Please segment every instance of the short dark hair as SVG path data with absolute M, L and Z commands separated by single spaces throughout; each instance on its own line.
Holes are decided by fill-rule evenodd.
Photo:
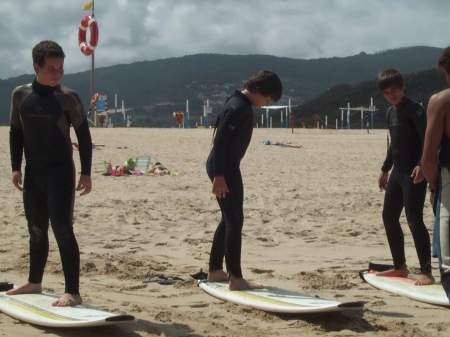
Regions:
M 447 73 L 450 73 L 450 46 L 443 50 L 438 61 L 438 67 L 443 70 Z
M 45 63 L 45 57 L 55 57 L 64 59 L 65 57 L 64 51 L 60 45 L 53 41 L 48 40 L 44 40 L 35 45 L 32 51 L 33 64 L 36 64 L 42 67 Z
M 267 97 L 271 97 L 272 102 L 277 102 L 281 98 L 282 94 L 283 87 L 280 79 L 277 74 L 271 71 L 267 70 L 262 70 L 257 73 L 251 77 L 244 83 L 244 87 L 248 90 L 253 93 L 258 93 Z
M 377 77 L 376 82 L 378 90 L 381 92 L 393 86 L 395 86 L 401 89 L 404 87 L 404 80 L 401 74 L 397 69 L 391 68 L 380 71 Z

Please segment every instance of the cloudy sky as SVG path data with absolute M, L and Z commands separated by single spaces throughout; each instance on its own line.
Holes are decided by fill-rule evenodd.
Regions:
M 204 53 L 215 53 L 236 55 L 265 54 L 292 58 L 307 59 L 350 56 L 361 52 L 372 53 L 394 48 L 423 45 L 443 48 L 450 44 L 450 0 L 213 0 L 95 0 L 95 15 L 99 28 L 99 44 L 95 53 L 96 67 Z M 66 54 L 65 69 L 67 74 L 90 70 L 90 58 L 83 55 L 78 48 L 78 26 L 83 16 L 92 12 L 81 10 L 81 5 L 89 0 L 0 0 L 0 80 L 32 72 L 31 48 L 38 42 L 45 39 L 55 40 L 62 45 Z

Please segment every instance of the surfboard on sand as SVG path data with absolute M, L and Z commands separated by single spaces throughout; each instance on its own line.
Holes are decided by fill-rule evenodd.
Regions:
M 230 291 L 227 282 L 209 282 L 205 280 L 200 280 L 199 283 L 200 288 L 210 295 L 224 301 L 228 301 L 240 305 L 244 305 L 268 312 L 287 313 L 312 313 L 356 310 L 360 310 L 364 307 L 364 302 L 340 302 L 320 298 L 275 287 L 266 287 L 262 289 L 239 291 Z
M 130 315 L 120 315 L 96 308 L 92 306 L 84 304 L 71 307 L 53 307 L 52 304 L 58 296 L 46 293 L 38 294 L 23 294 L 7 296 L 5 292 L 0 292 L 0 311 L 10 316 L 25 322 L 42 326 L 55 327 L 83 327 L 109 325 L 134 321 L 134 317 Z
M 450 302 L 445 293 L 444 289 L 440 283 L 436 283 L 431 285 L 421 286 L 415 286 L 415 280 L 409 277 L 394 277 L 378 276 L 375 274 L 379 271 L 387 270 L 381 265 L 370 264 L 368 269 L 364 270 L 359 273 L 362 279 L 374 287 L 378 289 L 384 290 L 394 294 L 406 297 L 418 301 L 436 305 L 446 306 L 450 306 Z

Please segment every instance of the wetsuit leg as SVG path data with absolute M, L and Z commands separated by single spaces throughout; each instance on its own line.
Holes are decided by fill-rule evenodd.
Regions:
M 221 210 L 222 216 L 221 220 L 217 228 L 215 233 L 211 250 L 210 261 L 209 265 L 210 271 L 222 270 L 223 258 L 225 256 L 227 271 L 235 277 L 239 278 L 242 277 L 241 262 L 242 233 L 243 221 L 243 186 L 242 177 L 239 168 L 237 167 L 226 171 L 225 178 L 229 191 L 226 198 L 217 199 L 219 205 Z M 213 179 L 210 169 L 208 171 L 210 178 Z
M 223 270 L 223 262 L 225 254 L 225 239 L 226 225 L 223 216 L 222 216 L 221 220 L 214 234 L 209 263 L 209 271 L 212 272 L 219 270 Z
M 75 186 L 75 182 L 74 169 L 73 165 L 57 166 L 51 170 L 51 178 L 48 185 L 48 196 L 49 212 L 51 224 L 59 250 L 65 279 L 66 293 L 79 294 L 80 257 L 78 244 L 73 231 L 73 213 Z
M 431 263 L 431 244 L 429 232 L 424 223 L 423 218 L 423 211 L 426 195 L 426 189 L 427 183 L 425 180 L 421 183 L 415 184 L 409 174 L 403 174 L 402 184 L 403 188 L 403 194 L 405 209 L 405 213 L 413 238 L 420 265 L 421 272 L 426 274 L 432 272 Z
M 214 234 L 211 250 L 209 262 L 209 271 L 212 272 L 220 270 L 223 270 L 223 262 L 225 254 L 225 236 L 226 226 L 223 214 L 217 228 Z M 214 179 L 214 173 L 213 169 L 212 160 L 210 156 L 207 161 L 206 171 L 212 183 Z M 220 208 L 220 204 L 217 198 L 216 199 L 218 202 Z
M 30 265 L 28 282 L 35 283 L 42 283 L 44 271 L 48 256 L 49 248 L 49 240 L 48 236 L 49 218 L 46 194 L 46 183 L 45 179 L 38 170 L 32 170 L 26 167 L 25 172 L 23 199 L 25 215 L 28 223 L 28 229 L 30 237 L 29 243 L 30 257 Z
M 403 194 L 401 182 L 401 173 L 394 167 L 389 178 L 386 190 L 382 215 L 384 225 L 395 268 L 399 269 L 406 261 L 404 249 L 404 234 L 401 227 L 399 219 L 403 208 Z

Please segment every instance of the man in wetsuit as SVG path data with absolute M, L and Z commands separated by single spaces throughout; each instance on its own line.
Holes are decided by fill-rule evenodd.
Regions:
M 215 195 L 221 211 L 221 220 L 214 235 L 209 264 L 208 281 L 229 281 L 229 290 L 238 290 L 264 287 L 261 285 L 248 281 L 243 278 L 241 267 L 241 236 L 243 224 L 243 183 L 240 168 L 240 163 L 251 140 L 253 128 L 253 112 L 252 107 L 258 108 L 280 100 L 282 93 L 282 84 L 278 76 L 270 71 L 260 71 L 253 76 L 244 83 L 244 90 L 240 91 L 236 90 L 226 101 L 224 106 L 216 121 L 216 134 L 214 138 L 212 149 L 207 160 L 206 167 L 208 175 L 212 182 L 212 191 Z M 223 269 L 223 261 L 225 259 L 228 275 Z
M 382 216 L 395 268 L 377 274 L 381 276 L 389 276 L 406 277 L 409 273 L 406 263 L 404 244 L 404 235 L 399 221 L 401 213 L 404 206 L 407 221 L 413 237 L 420 265 L 420 274 L 415 285 L 425 285 L 435 283 L 431 270 L 431 251 L 429 234 L 423 220 L 423 210 L 427 183 L 423 176 L 420 163 L 426 126 L 426 114 L 421 105 L 406 97 L 404 81 L 401 74 L 395 69 L 387 69 L 379 73 L 377 79 L 377 88 L 392 105 L 386 112 L 386 116 L 391 138 L 391 142 L 378 179 L 379 190 L 386 190 Z M 390 178 L 388 172 L 393 167 Z
M 23 192 L 23 200 L 30 238 L 30 266 L 28 283 L 7 292 L 10 295 L 26 293 L 41 293 L 44 270 L 47 260 L 49 248 L 48 227 L 50 222 L 59 248 L 65 280 L 65 293 L 52 304 L 56 306 L 70 306 L 83 303 L 79 291 L 79 281 L 80 259 L 79 249 L 73 230 L 73 211 L 75 192 L 75 169 L 72 157 L 72 143 L 70 137 L 70 124 L 74 129 L 78 140 L 81 165 L 81 174 L 76 190 L 82 191 L 81 195 L 87 195 L 92 189 L 91 177 L 92 143 L 86 116 L 80 98 L 76 92 L 59 84 L 64 72 L 63 68 L 65 55 L 62 48 L 54 41 L 42 41 L 33 48 L 32 55 L 36 79 L 31 83 L 17 87 L 12 94 L 10 117 L 10 143 L 12 174 L 12 181 L 15 187 Z M 21 165 L 24 152 L 26 163 L 23 187 Z
M 447 296 L 450 301 L 450 230 L 449 226 L 450 218 L 450 89 L 445 89 L 432 96 L 429 101 L 427 113 L 427 127 L 422 162 L 423 172 L 429 183 L 430 189 L 430 201 L 435 207 L 435 215 L 436 215 L 433 235 L 434 241 L 433 246 L 437 248 L 437 253 L 439 260 L 439 266 L 441 277 L 441 282 Z M 442 53 L 437 64 L 445 73 L 447 82 L 450 87 L 450 47 L 447 47 Z

